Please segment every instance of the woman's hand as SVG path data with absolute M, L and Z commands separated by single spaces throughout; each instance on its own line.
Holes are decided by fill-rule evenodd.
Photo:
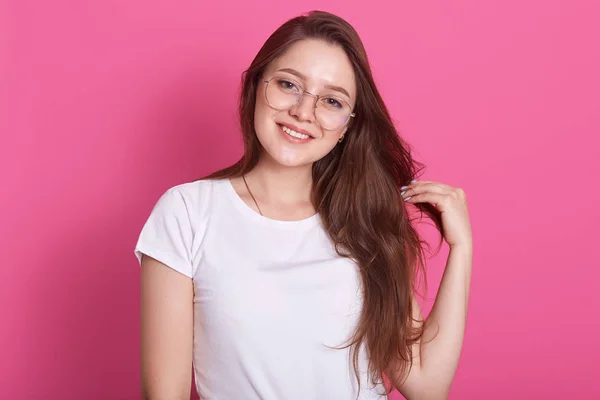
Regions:
M 415 181 L 401 188 L 403 199 L 410 203 L 421 203 L 426 202 L 434 205 L 441 214 L 441 218 L 444 231 L 444 238 L 450 247 L 465 247 L 472 248 L 472 235 L 466 197 L 464 190 L 437 182 L 429 181 Z

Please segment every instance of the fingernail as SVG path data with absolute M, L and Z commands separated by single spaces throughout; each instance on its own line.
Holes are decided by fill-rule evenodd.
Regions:
M 406 192 L 407 191 L 402 191 L 401 194 L 401 196 L 405 194 Z
M 409 187 L 407 186 L 403 186 L 402 185 L 401 190 L 407 189 Z
M 417 182 L 417 180 L 411 180 L 411 183 L 413 183 Z
M 411 196 L 406 198 L 405 197 L 404 201 L 407 201 L 411 199 L 413 197 Z

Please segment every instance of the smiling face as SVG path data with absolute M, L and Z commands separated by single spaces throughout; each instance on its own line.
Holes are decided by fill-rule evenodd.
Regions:
M 343 49 L 320 40 L 309 39 L 295 42 L 279 57 L 270 63 L 263 74 L 266 80 L 271 80 L 269 84 L 269 93 L 276 93 L 267 100 L 265 93 L 266 84 L 263 79 L 257 89 L 254 117 L 254 125 L 258 138 L 266 153 L 262 155 L 270 157 L 281 165 L 292 167 L 310 165 L 323 157 L 335 147 L 341 134 L 345 132 L 347 124 L 330 131 L 329 126 L 322 126 L 318 121 L 337 121 L 332 115 L 339 111 L 345 101 L 351 110 L 356 102 L 356 90 L 355 77 L 351 63 Z M 288 97 L 291 93 L 297 95 L 303 91 L 310 92 L 302 97 L 299 103 L 288 110 L 280 110 L 273 108 L 275 95 L 283 94 Z M 321 96 L 318 105 L 319 119 L 315 118 L 315 105 L 316 99 L 315 95 Z

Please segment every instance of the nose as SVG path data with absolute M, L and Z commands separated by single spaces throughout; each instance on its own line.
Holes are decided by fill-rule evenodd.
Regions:
M 299 120 L 304 121 L 315 122 L 315 114 L 314 116 L 316 96 L 309 92 L 305 91 L 302 97 L 298 103 L 293 107 L 289 110 L 290 114 L 294 116 Z

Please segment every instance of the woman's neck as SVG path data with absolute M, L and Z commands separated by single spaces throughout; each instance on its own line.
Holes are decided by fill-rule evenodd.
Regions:
M 287 167 L 277 163 L 267 161 L 262 158 L 253 170 L 246 174 L 246 179 L 254 196 L 262 198 L 264 202 L 289 204 L 310 202 L 312 186 L 312 165 L 307 165 L 299 167 Z

